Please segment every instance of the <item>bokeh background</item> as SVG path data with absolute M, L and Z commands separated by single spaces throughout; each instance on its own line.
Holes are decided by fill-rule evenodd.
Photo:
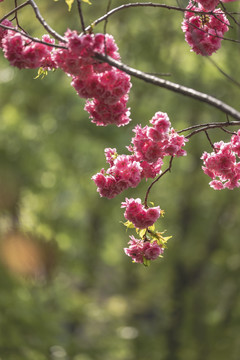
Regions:
M 240 222 L 239 190 L 213 191 L 208 184 L 210 179 L 202 173 L 200 156 L 204 150 L 212 151 L 204 133 L 193 137 L 186 147 L 188 156 L 174 161 L 171 174 L 167 174 L 152 190 L 150 200 L 165 210 L 165 217 L 158 222 L 158 229 L 172 236 L 163 259 L 153 262 L 149 268 L 133 263 L 123 252 L 130 234 L 121 223 L 124 219 L 120 203 L 127 197 L 143 197 L 149 184 L 143 181 L 137 189 L 131 189 L 111 200 L 99 197 L 91 176 L 105 166 L 104 147 L 115 147 L 123 154 L 133 135 L 132 130 L 138 122 L 145 126 L 157 110 L 167 112 L 174 127 L 178 130 L 193 124 L 227 120 L 223 113 L 204 104 L 133 79 L 130 100 L 132 122 L 126 127 L 96 127 L 83 109 L 84 103 L 70 86 L 70 79 L 59 70 L 42 79 L 34 79 L 38 71 L 14 69 L 2 55 L 0 61 L 0 311 L 0 360 L 7 360 L 227 360 L 239 360 L 240 355 Z M 115 36 L 123 62 L 146 72 L 171 74 L 170 80 L 210 94 L 239 109 L 239 88 L 223 76 L 208 59 L 191 53 L 181 30 L 182 13 L 162 9 L 146 8 L 132 8 L 118 13 L 109 18 L 107 31 Z M 36 3 L 49 24 L 63 35 L 67 28 L 82 30 L 75 5 L 70 13 L 64 1 L 40 0 Z M 221 49 L 211 58 L 235 80 L 240 79 L 239 56 L 239 44 L 224 40 Z M 40 27 L 30 7 L 19 12 L 19 21 L 26 30 L 39 38 L 45 31 Z M 92 5 L 83 4 L 85 23 L 89 24 L 105 13 L 109 1 L 92 0 Z M 212 141 L 229 140 L 230 136 L 219 129 L 210 133 Z M 13 7 L 14 0 L 5 0 L 0 6 L 0 17 Z M 233 28 L 226 34 L 228 38 L 239 39 L 239 28 L 231 21 Z M 239 11 L 239 2 L 226 4 L 228 11 Z M 103 24 L 99 24 L 94 31 L 103 32 Z M 112 8 L 125 2 L 113 0 Z M 186 6 L 187 2 L 181 1 L 179 6 Z M 167 3 L 177 5 L 174 0 Z

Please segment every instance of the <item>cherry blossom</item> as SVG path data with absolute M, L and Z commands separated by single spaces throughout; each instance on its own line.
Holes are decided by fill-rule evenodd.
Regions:
M 143 229 L 152 226 L 157 220 L 160 216 L 160 208 L 158 205 L 157 207 L 145 208 L 141 203 L 141 199 L 137 198 L 137 199 L 130 198 L 130 199 L 126 198 L 124 203 L 123 201 L 121 207 L 126 209 L 124 215 L 127 220 L 133 223 L 133 224 L 136 228 Z
M 8 30 L 1 27 L 0 28 L 0 48 L 2 48 L 2 41 L 3 37 L 7 34 Z M 6 19 L 2 21 L 1 24 L 5 26 L 12 27 L 13 27 L 13 26 L 12 22 Z
M 237 162 L 237 156 L 239 159 L 240 131 L 238 131 L 237 135 L 233 135 L 230 143 L 225 143 L 222 141 L 214 144 L 214 151 L 211 153 L 204 152 L 201 158 L 205 164 L 202 168 L 205 174 L 212 178 L 212 181 L 209 183 L 212 188 L 216 190 L 220 190 L 225 188 L 232 189 L 240 186 L 240 162 Z
M 46 45 L 38 42 L 34 42 L 26 37 L 22 35 L 11 30 L 8 30 L 4 36 L 2 40 L 2 44 L 4 55 L 9 61 L 12 66 L 16 66 L 20 69 L 26 68 L 31 69 L 41 67 L 45 60 L 50 57 L 50 53 L 52 49 L 52 47 Z M 51 41 L 47 35 L 44 37 L 50 43 Z
M 229 22 L 225 15 L 221 9 L 214 9 L 213 14 L 203 13 L 207 11 L 199 4 L 199 7 L 193 6 L 191 2 L 190 2 L 187 8 L 192 10 L 201 12 L 200 16 L 190 11 L 185 12 L 185 17 L 182 23 L 182 29 L 185 34 L 185 39 L 192 49 L 195 53 L 200 54 L 204 56 L 210 56 L 220 48 L 224 33 L 228 31 Z
M 130 244 L 128 248 L 124 248 L 124 251 L 126 255 L 130 256 L 135 263 L 142 263 L 144 262 L 144 258 L 147 260 L 154 260 L 158 258 L 159 256 L 163 254 L 164 250 L 162 246 L 158 245 L 156 241 L 151 242 L 149 241 L 145 241 L 138 239 L 137 240 L 134 236 L 130 236 L 130 240 L 128 244 Z

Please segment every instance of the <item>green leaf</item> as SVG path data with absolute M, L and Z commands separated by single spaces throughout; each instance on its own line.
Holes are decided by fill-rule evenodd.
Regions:
M 81 0 L 84 2 L 89 4 L 90 6 L 91 4 L 92 3 L 88 0 Z
M 154 232 L 155 230 L 155 225 L 154 224 L 148 228 L 148 230 Z
M 126 222 L 121 222 L 122 224 L 128 228 L 135 228 L 135 227 L 132 222 L 128 221 Z
M 149 266 L 150 266 L 151 261 L 146 259 L 147 258 L 143 257 L 143 262 L 144 266 L 148 267 Z
M 38 79 L 41 75 L 41 79 L 42 79 L 46 76 L 48 75 L 48 71 L 43 69 L 41 66 L 38 70 L 38 74 L 37 75 L 34 79 Z
M 146 234 L 146 229 L 142 229 L 138 231 L 138 233 L 142 240 Z
M 75 0 L 65 0 L 65 1 L 68 6 L 68 11 L 71 11 L 72 5 L 74 1 Z

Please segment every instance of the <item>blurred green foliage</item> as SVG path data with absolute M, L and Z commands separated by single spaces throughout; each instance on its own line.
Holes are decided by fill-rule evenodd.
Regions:
M 89 121 L 87 113 L 83 110 L 84 101 L 77 96 L 67 76 L 59 71 L 50 74 L 42 80 L 35 78 L 37 71 L 12 69 L 2 55 L 0 59 L 0 208 L 1 260 L 0 270 L 0 360 L 7 360 L 216 360 L 239 360 L 240 346 L 240 293 L 239 190 L 216 192 L 208 186 L 209 179 L 202 173 L 200 156 L 204 150 L 211 151 L 210 146 L 204 134 L 193 137 L 186 147 L 188 156 L 174 161 L 171 174 L 165 175 L 152 191 L 149 199 L 166 211 L 166 216 L 159 221 L 159 231 L 167 230 L 166 235 L 173 235 L 163 259 L 155 262 L 148 268 L 132 263 L 123 251 L 129 235 L 120 222 L 124 220 L 120 204 L 125 197 L 143 197 L 149 184 L 144 182 L 136 189 L 131 189 L 110 201 L 99 197 L 90 177 L 105 166 L 104 147 L 115 147 L 123 154 L 132 136 L 132 128 L 138 123 L 146 125 L 157 110 L 169 113 L 172 124 L 177 130 L 200 122 L 225 121 L 225 115 L 206 105 L 134 79 L 130 97 L 132 123 L 125 127 L 97 127 Z M 235 107 L 239 107 L 239 89 L 224 77 L 207 59 L 190 52 L 181 29 L 182 13 L 162 9 L 136 8 L 121 11 L 108 19 L 107 29 L 116 39 L 123 62 L 147 72 L 171 74 L 170 80 L 213 95 Z M 38 5 L 47 22 L 62 35 L 68 27 L 81 30 L 75 3 L 70 13 L 64 1 L 38 0 Z M 218 53 L 212 57 L 216 63 L 235 79 L 239 79 L 239 46 L 226 40 Z M 40 36 L 45 32 L 34 17 L 30 7 L 19 12 L 19 21 L 25 29 L 35 36 Z M 84 23 L 89 24 L 105 13 L 109 1 L 93 1 L 91 6 L 83 3 Z M 230 135 L 217 130 L 209 134 L 213 141 L 223 139 L 228 141 Z M 14 5 L 14 0 L 1 3 L 0 17 Z M 235 25 L 228 33 L 229 38 L 240 37 Z M 239 3 L 231 3 L 226 5 L 230 11 L 239 11 Z M 102 32 L 104 24 L 100 23 L 94 31 Z M 114 0 L 112 8 L 125 2 Z M 186 6 L 186 1 L 181 1 L 180 6 Z

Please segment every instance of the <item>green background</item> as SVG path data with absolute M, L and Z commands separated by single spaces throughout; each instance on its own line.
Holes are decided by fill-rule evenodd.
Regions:
M 226 116 L 210 106 L 133 79 L 129 103 L 132 121 L 128 126 L 118 128 L 114 126 L 96 127 L 83 109 L 85 101 L 77 96 L 67 76 L 59 70 L 42 79 L 35 79 L 37 70 L 20 70 L 10 67 L 3 54 L 0 58 L 0 224 L 1 246 L 0 281 L 0 360 L 7 360 L 226 360 L 239 360 L 240 348 L 240 293 L 239 190 L 215 191 L 208 186 L 210 179 L 203 173 L 200 157 L 204 151 L 212 151 L 204 133 L 193 137 L 186 146 L 188 156 L 174 160 L 172 171 L 162 178 L 151 191 L 150 200 L 165 210 L 165 217 L 158 221 L 158 229 L 172 236 L 163 258 L 153 262 L 149 268 L 133 263 L 123 252 L 131 233 L 121 223 L 124 219 L 120 204 L 126 197 L 143 198 L 150 182 L 143 181 L 138 188 L 129 190 L 111 200 L 99 197 L 91 176 L 106 166 L 104 152 L 105 147 L 116 147 L 119 153 L 125 153 L 133 135 L 132 130 L 138 123 L 146 125 L 156 111 L 168 112 L 173 128 L 178 130 L 195 124 L 226 120 Z M 116 39 L 123 62 L 143 71 L 154 73 L 171 73 L 169 80 L 188 86 L 215 96 L 233 107 L 239 108 L 239 88 L 223 76 L 208 59 L 192 53 L 181 30 L 182 12 L 142 7 L 123 10 L 109 18 L 107 30 Z M 81 30 L 76 4 L 70 13 L 64 1 L 38 0 L 37 4 L 46 21 L 62 35 L 68 28 Z M 239 44 L 224 40 L 221 49 L 211 58 L 235 80 L 240 79 L 239 56 Z M 19 11 L 19 23 L 30 33 L 39 37 L 44 33 L 30 7 Z M 86 26 L 105 13 L 108 1 L 92 0 L 92 5 L 82 4 Z M 222 140 L 229 141 L 230 135 L 220 130 L 209 132 L 212 142 Z M 12 8 L 14 0 L 5 0 L 0 6 L 0 17 Z M 228 38 L 239 39 L 239 30 L 231 19 L 232 29 L 226 34 Z M 228 11 L 239 11 L 239 2 L 226 4 Z M 103 32 L 102 22 L 96 27 L 95 32 Z M 114 0 L 112 8 L 125 3 Z M 188 4 L 182 0 L 180 7 Z M 173 0 L 167 4 L 177 5 Z M 15 235 L 8 235 L 14 229 Z

